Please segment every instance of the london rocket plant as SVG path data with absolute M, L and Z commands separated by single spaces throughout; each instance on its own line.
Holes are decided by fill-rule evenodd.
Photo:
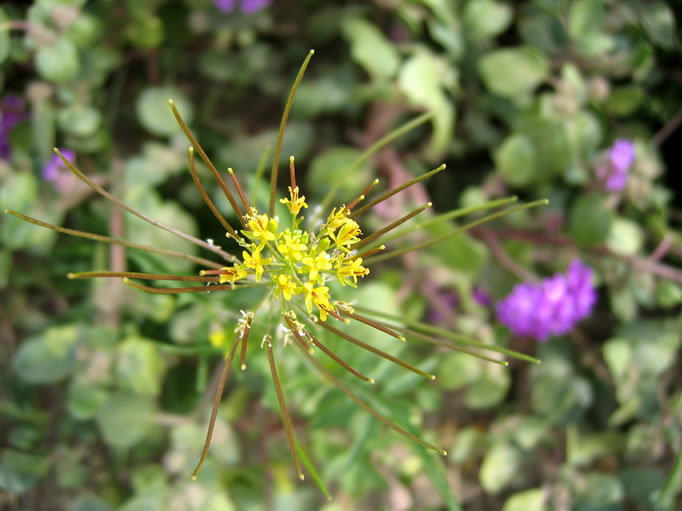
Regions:
M 356 288 L 370 273 L 373 264 L 440 242 L 477 225 L 513 212 L 545 204 L 544 200 L 508 207 L 516 198 L 499 199 L 482 205 L 448 212 L 409 226 L 402 225 L 431 207 L 428 202 L 372 234 L 364 235 L 360 222 L 364 214 L 388 198 L 444 170 L 444 165 L 370 199 L 370 192 L 380 182 L 376 179 L 353 199 L 333 208 L 321 219 L 306 220 L 303 214 L 310 206 L 296 180 L 295 159 L 290 156 L 288 194 L 279 200 L 289 213 L 282 219 L 275 215 L 278 179 L 278 166 L 283 134 L 295 93 L 312 54 L 311 50 L 298 73 L 284 109 L 273 158 L 270 199 L 266 209 L 248 199 L 235 172 L 229 168 L 227 173 L 236 193 L 235 195 L 189 129 L 173 101 L 168 100 L 173 113 L 189 141 L 189 169 L 194 182 L 204 201 L 223 228 L 234 251 L 226 251 L 215 243 L 197 238 L 147 216 L 116 198 L 85 175 L 59 149 L 54 151 L 67 168 L 95 191 L 126 211 L 159 228 L 172 233 L 206 250 L 220 261 L 53 225 L 10 210 L 4 211 L 31 223 L 67 234 L 191 261 L 202 268 L 197 275 L 180 275 L 101 271 L 70 273 L 68 278 L 122 278 L 124 283 L 140 291 L 159 294 L 239 292 L 242 288 L 262 289 L 262 297 L 253 307 L 242 312 L 235 329 L 237 335 L 225 359 L 201 457 L 193 474 L 196 478 L 207 456 L 222 394 L 238 349 L 241 369 L 246 369 L 246 356 L 249 344 L 265 348 L 296 473 L 303 479 L 301 460 L 319 485 L 318 477 L 296 439 L 280 382 L 273 350 L 274 332 L 285 331 L 285 337 L 324 378 L 335 385 L 368 412 L 394 431 L 427 448 L 445 455 L 445 450 L 414 435 L 373 409 L 327 369 L 317 358 L 318 350 L 366 385 L 376 381 L 352 367 L 318 339 L 317 331 L 326 330 L 361 349 L 390 361 L 429 380 L 436 376 L 348 334 L 343 328 L 351 322 L 358 322 L 401 341 L 418 340 L 467 353 L 495 364 L 508 365 L 503 355 L 538 363 L 537 359 L 502 347 L 477 341 L 435 326 L 376 311 L 363 305 L 334 299 L 333 286 Z M 493 208 L 498 210 L 465 225 L 448 234 L 408 246 L 400 241 L 406 235 L 432 224 Z M 220 212 L 203 187 L 196 169 L 195 154 L 199 155 L 216 180 L 237 216 L 240 225 L 232 225 Z M 425 114 L 390 133 L 363 153 L 355 164 L 359 164 L 401 134 L 431 117 Z M 268 331 L 261 339 L 250 336 L 253 326 L 261 317 L 267 318 Z M 138 281 L 175 281 L 186 287 L 169 288 L 148 286 Z M 497 357 L 484 356 L 479 350 L 497 351 Z M 386 245 L 399 245 L 386 252 Z

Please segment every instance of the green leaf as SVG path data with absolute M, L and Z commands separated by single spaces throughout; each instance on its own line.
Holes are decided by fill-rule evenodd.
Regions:
M 485 435 L 475 427 L 469 426 L 457 432 L 453 446 L 448 452 L 448 461 L 457 464 L 462 464 L 472 459 L 482 448 L 485 444 Z
M 73 504 L 72 511 L 113 511 L 113 508 L 105 501 L 94 495 L 87 494 L 77 497 Z
M 655 291 L 657 303 L 664 308 L 671 308 L 679 305 L 682 301 L 682 286 L 668 280 L 660 280 Z
M 362 189 L 363 183 L 368 183 L 370 179 L 368 166 L 364 163 L 349 174 L 348 170 L 360 154 L 355 148 L 339 146 L 330 149 L 312 159 L 309 170 L 306 176 L 306 184 L 312 196 L 324 197 L 334 185 L 340 182 L 339 195 L 348 201 L 357 196 Z
M 465 274 L 473 278 L 479 274 L 483 269 L 488 259 L 488 251 L 485 245 L 481 242 L 472 238 L 466 231 L 441 242 L 429 248 L 430 252 L 435 254 L 443 263 L 449 267 L 456 268 L 458 272 Z M 425 227 L 426 231 L 433 237 L 438 237 L 443 236 L 455 230 L 455 227 L 450 223 L 438 223 Z
M 375 25 L 359 18 L 352 18 L 343 20 L 341 29 L 344 36 L 349 42 L 351 46 L 351 57 L 375 79 L 391 79 L 397 71 L 400 63 L 399 55 L 395 47 L 379 30 Z
M 126 27 L 126 34 L 131 43 L 139 48 L 148 49 L 158 47 L 164 39 L 165 34 L 163 22 L 159 17 L 148 11 L 144 11 L 140 9 L 134 15 L 132 21 L 127 23 Z
M 485 39 L 494 37 L 500 34 L 506 30 L 512 20 L 512 9 L 508 4 L 496 2 L 491 0 L 469 0 L 464 10 L 462 19 L 464 27 L 469 35 L 474 39 Z
M 11 43 L 9 30 L 5 28 L 6 24 L 10 21 L 4 10 L 0 7 L 0 26 L 3 26 L 0 30 L 0 66 L 8 56 L 10 51 L 10 47 Z
M 603 353 L 604 359 L 613 377 L 616 382 L 623 379 L 626 375 L 628 369 L 631 365 L 632 359 L 632 351 L 628 341 L 620 338 L 613 338 L 606 342 L 603 347 Z
M 35 384 L 43 384 L 54 383 L 66 377 L 74 367 L 76 347 L 79 337 L 79 327 L 74 324 L 50 328 L 40 335 L 23 342 L 19 347 L 18 351 L 13 361 L 13 366 L 19 377 L 24 381 Z
M 456 74 L 448 77 L 446 72 L 447 67 L 429 52 L 419 51 L 402 66 L 398 79 L 398 86 L 412 104 L 423 107 L 435 113 L 432 121 L 434 130 L 430 148 L 430 152 L 434 155 L 442 153 L 449 147 L 453 134 L 455 115 L 455 108 L 445 95 L 443 87 L 450 82 L 456 81 Z
M 101 405 L 109 399 L 109 392 L 103 388 L 86 382 L 78 383 L 72 381 L 69 390 L 67 400 L 67 406 L 69 411 L 72 416 L 79 420 L 86 420 L 91 419 L 95 416 Z
M 494 157 L 497 168 L 508 183 L 514 186 L 524 186 L 535 181 L 535 149 L 529 138 L 522 134 L 515 133 L 506 138 L 495 152 Z
M 152 419 L 155 412 L 156 404 L 153 400 L 141 397 L 120 394 L 115 395 L 100 408 L 96 416 L 97 422 L 106 443 L 110 446 L 123 449 L 132 447 L 144 438 L 152 427 Z
M 453 390 L 459 388 L 475 381 L 479 376 L 481 372 L 481 365 L 479 361 L 464 353 L 456 352 L 452 352 L 444 357 L 440 363 L 437 372 L 437 382 L 444 390 Z
M 187 124 L 191 123 L 193 116 L 193 111 L 192 106 L 184 94 L 176 88 L 163 86 L 146 88 L 137 99 L 135 107 L 138 119 L 144 128 L 153 134 L 161 136 L 170 136 L 181 132 L 181 129 L 174 117 L 172 112 L 168 104 L 168 99 L 173 99 L 178 110 Z
M 641 248 L 644 240 L 644 236 L 642 230 L 639 225 L 632 221 L 624 218 L 615 218 L 611 223 L 606 242 L 606 244 L 613 252 L 624 255 L 636 255 Z
M 160 393 L 162 376 L 164 369 L 163 361 L 154 343 L 137 337 L 132 337 L 125 340 L 118 348 L 116 367 L 116 373 L 119 383 L 119 388 L 141 395 L 156 396 Z
M 80 71 L 80 60 L 77 49 L 71 41 L 63 37 L 59 37 L 48 46 L 42 46 L 36 51 L 35 62 L 38 73 L 47 80 L 57 83 L 63 83 L 75 79 L 78 75 Z
M 500 441 L 492 445 L 486 454 L 482 462 L 479 474 L 479 478 L 482 486 L 486 492 L 495 494 L 506 488 L 511 482 L 519 470 L 521 462 L 521 456 L 519 450 L 508 443 Z
M 519 47 L 495 50 L 481 57 L 478 64 L 478 71 L 486 86 L 493 93 L 505 97 L 512 98 L 528 94 L 546 79 L 549 73 L 549 65 L 543 54 L 530 47 Z
M 599 31 L 606 16 L 606 12 L 602 4 L 601 0 L 577 0 L 571 3 L 568 18 L 568 34 L 576 41 L 580 41 L 587 36 Z
M 622 482 L 615 475 L 596 472 L 591 472 L 584 475 L 581 479 L 581 483 L 577 489 L 574 507 L 575 511 L 606 511 L 622 509 L 620 506 L 612 507 L 616 504 L 622 503 L 625 494 Z
M 641 103 L 645 96 L 643 91 L 640 87 L 634 86 L 622 86 L 612 90 L 609 95 L 606 102 L 606 108 L 609 113 L 615 116 L 625 117 L 633 113 Z
M 642 6 L 639 13 L 642 26 L 650 40 L 656 45 L 671 51 L 676 46 L 675 23 L 675 19 L 674 14 L 671 8 L 666 2 L 659 1 L 649 2 Z
M 545 504 L 546 501 L 545 492 L 542 488 L 537 488 L 515 493 L 508 498 L 503 506 L 502 511 L 545 511 L 547 508 Z
M 466 389 L 465 400 L 467 406 L 473 409 L 485 409 L 493 407 L 503 400 L 510 386 L 511 381 L 508 369 L 497 365 L 484 365 L 485 373 L 477 379 Z
M 81 137 L 86 137 L 92 135 L 100 126 L 102 119 L 100 112 L 94 107 L 79 104 L 75 104 L 60 111 L 58 117 L 58 121 L 61 129 L 66 133 Z
M 612 213 L 607 207 L 603 198 L 595 194 L 582 196 L 578 199 L 571 210 L 568 223 L 568 228 L 571 235 L 578 244 L 584 247 L 593 246 L 605 242 L 611 226 L 612 220 Z

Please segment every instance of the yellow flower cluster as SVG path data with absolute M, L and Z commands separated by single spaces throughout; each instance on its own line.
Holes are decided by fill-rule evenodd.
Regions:
M 266 279 L 270 280 L 274 296 L 289 301 L 296 296 L 302 296 L 308 312 L 318 309 L 320 320 L 325 321 L 330 311 L 334 309 L 326 282 L 335 276 L 340 284 L 356 287 L 358 278 L 369 274 L 369 269 L 362 266 L 362 258 L 351 254 L 354 245 L 359 242 L 362 233 L 358 224 L 349 217 L 350 211 L 344 205 L 338 210 L 334 209 L 317 235 L 311 234 L 299 228 L 302 218 L 296 218 L 301 209 L 308 207 L 303 196 L 299 197 L 297 186 L 289 189 L 290 197 L 279 201 L 286 205 L 291 215 L 291 226 L 279 231 L 279 219 L 270 217 L 266 214 L 259 214 L 254 207 L 245 219 L 246 229 L 241 231 L 246 239 L 243 243 L 242 262 L 220 269 L 219 283 L 234 283 L 251 275 L 259 283 L 266 274 Z

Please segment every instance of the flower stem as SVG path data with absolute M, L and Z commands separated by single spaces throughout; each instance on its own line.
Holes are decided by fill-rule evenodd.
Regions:
M 388 232 L 401 225 L 425 210 L 431 207 L 433 203 L 430 202 L 416 209 L 374 233 L 364 238 L 352 248 L 357 249 L 370 243 L 379 238 Z
M 447 455 L 447 451 L 438 447 L 419 438 L 397 425 L 387 418 L 377 412 L 357 396 L 337 379 L 321 364 L 304 349 L 301 349 L 302 353 L 316 368 L 324 377 L 335 385 L 348 396 L 369 413 L 393 430 L 427 448 L 435 451 L 443 455 Z
M 300 480 L 305 479 L 301 469 L 297 454 L 295 436 L 279 380 L 278 376 L 272 348 L 272 344 L 268 339 L 267 344 L 268 355 L 271 372 L 279 403 L 279 404 L 286 430 L 289 444 L 297 473 Z
M 309 62 L 315 51 L 311 49 L 308 54 L 301 67 L 290 91 L 281 120 L 277 138 L 273 160 L 271 176 L 271 189 L 269 207 L 269 216 L 274 217 L 274 209 L 277 186 L 278 169 L 282 143 L 284 132 L 295 94 L 302 79 Z
M 396 257 L 415 250 L 419 250 L 443 241 L 472 228 L 508 214 L 535 207 L 548 204 L 548 199 L 542 199 L 533 202 L 506 209 L 496 213 L 487 216 L 456 229 L 452 232 L 442 236 L 414 245 L 396 250 L 377 256 L 373 256 L 371 259 L 372 264 Z
M 501 353 L 510 357 L 537 364 L 541 364 L 540 360 L 531 356 L 495 345 L 473 340 L 465 336 L 443 329 L 417 321 L 408 320 L 403 317 L 395 316 L 356 305 L 354 305 L 354 308 L 372 316 L 383 318 L 403 324 L 415 329 L 427 332 L 453 340 L 457 344 L 472 346 Z
M 507 205 L 517 201 L 517 197 L 513 196 L 507 198 L 491 201 L 480 205 L 464 208 L 456 209 L 430 218 L 401 230 L 386 237 L 381 242 L 385 244 L 402 237 L 415 231 L 422 230 L 429 226 L 481 211 L 495 208 Z
M 64 164 L 80 179 L 96 192 L 120 207 L 141 219 L 157 227 L 182 238 L 194 244 L 220 255 L 227 260 L 230 260 L 231 255 L 217 247 L 195 237 L 180 231 L 168 225 L 153 219 L 131 207 L 112 195 L 97 184 L 91 180 L 78 169 L 66 158 L 62 154 L 58 148 L 54 148 L 54 152 L 58 155 Z
M 377 141 L 359 155 L 356 159 L 343 173 L 343 175 L 349 175 L 366 160 L 381 149 L 398 138 L 434 117 L 435 112 L 426 112 L 393 130 Z M 342 185 L 343 181 L 339 179 L 332 187 L 324 198 L 321 203 L 321 211 L 327 210 L 334 197 Z
M 223 217 L 207 194 L 200 182 L 196 169 L 194 157 L 194 147 L 190 147 L 189 151 L 190 171 L 194 182 L 204 201 L 216 218 L 228 232 L 237 242 L 241 242 L 242 238 L 237 233 L 228 221 Z
M 176 106 L 173 100 L 169 98 L 168 102 L 177 121 L 188 139 L 192 145 L 198 152 L 201 158 L 211 171 L 218 182 L 226 197 L 237 214 L 243 226 L 245 226 L 242 217 L 242 213 L 232 194 L 216 168 L 212 162 L 208 157 L 201 146 L 191 132 L 178 111 Z
M 93 240 L 105 243 L 116 244 L 144 251 L 178 258 L 194 262 L 198 264 L 214 268 L 220 268 L 222 265 L 203 258 L 180 252 L 143 245 L 116 238 L 109 237 L 62 227 L 47 223 L 22 214 L 13 210 L 5 209 L 3 213 L 12 215 L 24 221 L 64 234 Z
M 190 275 L 180 275 L 154 274 L 133 272 L 99 271 L 86 272 L 68 273 L 67 279 L 101 278 L 130 278 L 146 280 L 181 281 L 216 282 L 219 280 L 215 277 L 209 277 Z
M 204 446 L 202 452 L 201 457 L 192 475 L 192 479 L 196 480 L 203 464 L 207 456 L 217 416 L 218 411 L 225 385 L 229 376 L 231 364 L 235 354 L 238 342 L 236 338 L 226 359 L 225 363 L 218 386 L 211 415 L 210 418 Z
M 414 373 L 425 377 L 431 380 L 435 380 L 436 376 L 425 372 L 420 369 L 389 354 L 355 338 L 344 332 L 333 327 L 325 322 L 320 321 L 316 324 L 322 327 L 353 344 L 373 353 L 392 362 L 397 364 Z
M 447 165 L 443 164 L 435 169 L 411 180 L 395 188 L 384 193 L 376 199 L 357 210 L 349 216 L 353 219 L 367 211 L 373 207 L 394 195 L 411 186 L 424 180 L 429 178 L 445 169 Z
M 193 293 L 208 293 L 216 291 L 228 291 L 249 287 L 260 287 L 266 284 L 243 284 L 236 286 L 232 284 L 219 284 L 212 286 L 199 286 L 179 288 L 155 288 L 143 285 L 130 280 L 127 278 L 123 278 L 123 283 L 139 290 L 155 294 L 170 294 Z

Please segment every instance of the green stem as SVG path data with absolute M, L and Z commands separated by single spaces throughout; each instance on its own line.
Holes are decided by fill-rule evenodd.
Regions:
M 343 173 L 343 175 L 352 175 L 352 172 L 371 156 L 390 143 L 422 124 L 433 118 L 435 114 L 432 112 L 426 112 L 393 130 L 373 144 L 359 155 L 356 159 Z M 331 202 L 343 183 L 343 180 L 339 179 L 334 184 L 321 203 L 321 211 L 325 211 L 329 206 Z
M 278 169 L 282 143 L 284 132 L 295 94 L 302 79 L 309 62 L 315 51 L 311 49 L 303 63 L 299 71 L 288 97 L 281 120 L 277 138 L 273 160 L 271 176 L 271 188 L 269 208 L 269 216 L 274 217 L 274 209 L 277 186 Z
M 457 209 L 438 215 L 432 217 L 421 222 L 405 228 L 382 239 L 382 244 L 387 244 L 394 240 L 416 231 L 424 229 L 429 226 L 446 221 L 452 220 L 459 217 L 471 214 L 488 209 L 492 209 L 510 204 L 518 200 L 516 196 L 492 201 L 480 205 L 464 208 Z
M 373 316 L 383 318 L 403 324 L 415 329 L 427 332 L 453 340 L 457 344 L 472 346 L 501 353 L 510 357 L 537 364 L 542 362 L 538 359 L 525 354 L 494 345 L 473 340 L 465 336 L 443 329 L 417 321 L 405 319 L 406 318 L 391 315 L 356 305 L 354 305 L 354 308 L 367 314 Z
M 118 244 L 126 247 L 148 252 L 174 257 L 194 262 L 201 265 L 213 268 L 220 268 L 223 266 L 210 260 L 180 252 L 153 247 L 139 244 L 120 239 L 95 234 L 62 227 L 47 223 L 22 214 L 13 210 L 5 209 L 3 213 L 12 215 L 24 221 L 68 235 L 89 239 L 100 242 L 112 244 Z
M 390 259 L 412 251 L 419 250 L 443 241 L 472 228 L 500 217 L 516 212 L 534 207 L 548 204 L 548 199 L 542 199 L 530 203 L 510 208 L 504 210 L 484 217 L 480 219 L 465 225 L 447 234 L 421 243 L 368 258 L 371 264 Z

